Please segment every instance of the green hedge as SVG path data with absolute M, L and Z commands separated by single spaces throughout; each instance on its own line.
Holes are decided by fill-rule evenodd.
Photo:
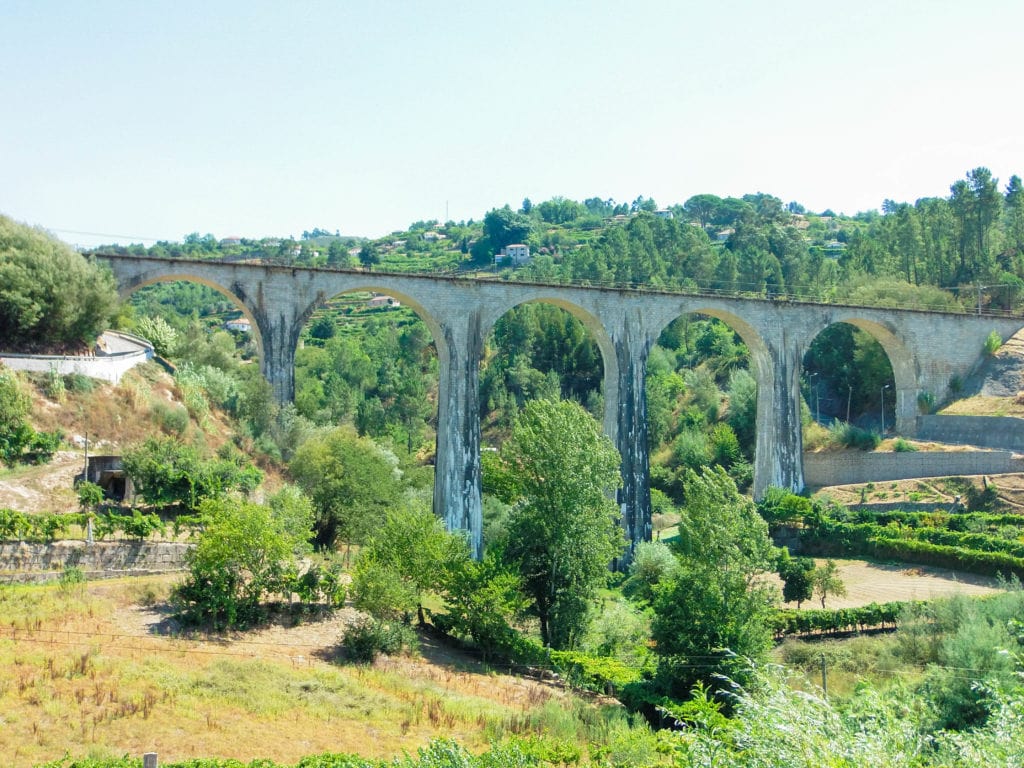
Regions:
M 87 524 L 87 513 L 53 514 L 30 514 L 8 509 L 0 509 L 0 541 L 22 541 L 47 542 L 65 538 L 73 526 L 84 530 Z M 142 540 L 158 534 L 166 534 L 167 524 L 156 514 L 133 510 L 131 514 L 120 514 L 112 512 L 103 512 L 94 514 L 94 536 L 100 540 L 118 533 L 131 538 Z M 191 532 L 202 528 L 203 520 L 197 516 L 183 516 L 172 523 L 172 528 L 175 534 L 183 530 Z
M 895 627 L 900 615 L 907 603 L 899 602 L 889 602 L 884 604 L 872 603 L 862 607 L 827 610 L 777 610 L 771 620 L 771 626 L 776 637 L 780 638 L 793 635 L 806 635 L 816 633 L 831 633 L 868 630 L 876 628 Z
M 804 528 L 800 534 L 801 549 L 806 553 L 833 556 L 865 556 L 883 560 L 896 560 L 971 572 L 986 576 L 1013 575 L 1024 578 L 1024 557 L 1016 555 L 1017 546 L 1009 540 L 975 534 L 958 534 L 949 531 L 948 541 L 959 541 L 959 545 L 934 543 L 911 538 L 921 530 L 901 529 L 869 523 L 855 524 L 826 521 L 811 528 Z M 987 551 L 969 548 L 968 543 L 976 543 L 977 536 L 982 536 L 987 546 L 1001 541 L 1006 543 L 1004 551 Z
M 914 511 L 892 510 L 879 511 L 861 508 L 843 509 L 831 508 L 828 515 L 836 522 L 857 523 L 873 523 L 884 526 L 893 523 L 914 528 L 931 528 L 962 532 L 984 528 L 990 533 L 994 533 L 999 529 L 1008 526 L 1018 528 L 1024 533 L 1024 515 L 1014 514 L 993 514 L 976 512 L 953 513 L 945 511 Z
M 565 758 L 548 761 L 551 755 L 538 754 L 538 744 L 528 739 L 511 738 L 506 744 L 493 745 L 489 751 L 475 756 L 454 741 L 437 738 L 427 746 L 419 749 L 416 755 L 407 755 L 391 760 L 376 760 L 349 754 L 323 754 L 304 757 L 295 764 L 284 764 L 265 759 L 257 759 L 250 762 L 218 758 L 203 758 L 159 763 L 162 768 L 438 768 L 442 767 L 477 768 L 531 768 L 542 765 L 561 764 Z M 143 768 L 142 757 L 125 757 L 117 758 L 64 758 L 41 764 L 36 768 Z

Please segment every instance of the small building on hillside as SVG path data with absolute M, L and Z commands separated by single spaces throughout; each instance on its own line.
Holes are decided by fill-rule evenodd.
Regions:
M 224 323 L 225 328 L 230 331 L 242 333 L 251 333 L 252 329 L 251 323 L 246 317 L 242 317 L 230 320 L 229 320 Z
M 378 294 L 374 294 L 367 302 L 367 308 L 376 308 L 397 307 L 401 306 L 398 300 L 390 296 Z
M 510 244 L 501 250 L 495 257 L 495 265 L 503 264 L 513 266 L 521 266 L 529 263 L 531 258 L 529 246 L 524 244 Z
M 79 474 L 75 479 L 76 486 L 81 481 L 86 480 L 99 486 L 103 491 L 106 499 L 120 502 L 133 497 L 134 489 L 131 479 L 126 476 L 123 466 L 122 456 L 118 455 L 92 455 L 87 457 L 87 462 L 84 473 Z

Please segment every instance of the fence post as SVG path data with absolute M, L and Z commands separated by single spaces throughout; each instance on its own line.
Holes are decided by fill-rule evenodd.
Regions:
M 158 768 L 158 755 L 154 752 L 148 752 L 143 755 L 143 768 Z

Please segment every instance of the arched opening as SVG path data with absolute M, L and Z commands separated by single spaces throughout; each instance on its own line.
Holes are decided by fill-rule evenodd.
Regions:
M 219 336 L 214 340 L 213 335 L 222 331 L 228 333 L 234 341 L 239 357 L 245 361 L 261 360 L 263 356 L 263 342 L 260 330 L 255 320 L 238 298 L 224 287 L 201 278 L 188 275 L 168 275 L 143 282 L 131 288 L 125 297 L 131 310 L 128 322 L 132 330 L 139 330 L 139 325 L 151 333 L 159 333 L 160 328 L 147 327 L 149 319 L 160 318 L 185 338 L 170 335 L 171 348 L 163 347 L 166 352 L 180 351 L 184 354 L 205 354 L 204 343 L 215 343 L 226 349 L 224 338 Z M 174 343 L 182 345 L 182 350 L 173 350 Z M 161 354 L 161 347 L 157 344 L 157 352 Z
M 579 307 L 562 301 L 542 298 L 514 305 L 497 318 L 487 335 L 480 364 L 479 393 L 481 435 L 481 459 L 484 471 L 484 542 L 492 541 L 507 517 L 509 508 L 487 484 L 489 463 L 510 433 L 517 415 L 528 401 L 539 398 L 574 400 L 584 407 L 610 433 L 611 429 L 606 399 L 615 397 L 605 389 L 615 385 L 615 377 L 608 375 L 609 360 L 614 366 L 614 350 L 599 321 Z
M 898 396 L 901 389 L 912 388 L 911 371 L 899 371 L 899 363 L 894 369 L 892 353 L 897 342 L 891 333 L 876 324 L 852 319 L 830 325 L 814 338 L 803 357 L 801 378 L 802 416 L 805 450 L 813 450 L 832 443 L 865 448 L 897 430 Z
M 729 322 L 738 323 L 738 319 L 715 317 L 709 314 L 689 313 L 678 317 L 663 329 L 648 357 L 646 387 L 652 507 L 652 529 L 656 537 L 670 530 L 678 518 L 674 508 L 683 502 L 685 471 L 719 465 L 728 472 L 742 491 L 752 488 L 757 434 L 757 379 L 749 346 Z
M 496 320 L 487 338 L 480 370 L 481 427 L 485 445 L 499 444 L 510 429 L 516 415 L 526 401 L 538 397 L 569 399 L 579 402 L 599 421 L 604 418 L 604 354 L 600 341 L 572 309 L 545 301 L 532 301 L 515 306 Z
M 318 426 L 350 424 L 362 435 L 388 444 L 407 462 L 425 467 L 433 462 L 437 421 L 439 357 L 435 340 L 437 331 L 429 317 L 409 296 L 362 288 L 336 295 L 314 311 L 302 330 L 295 358 L 296 377 L 295 412 Z
M 402 500 L 429 506 L 433 488 L 437 440 L 439 372 L 438 332 L 428 313 L 408 296 L 369 285 L 342 291 L 315 308 L 300 331 L 295 357 L 295 401 L 281 410 L 294 412 L 291 422 L 295 451 L 291 474 L 313 501 L 315 511 L 314 542 L 324 549 L 363 543 L 382 524 L 384 514 Z M 309 426 L 321 428 L 310 434 Z

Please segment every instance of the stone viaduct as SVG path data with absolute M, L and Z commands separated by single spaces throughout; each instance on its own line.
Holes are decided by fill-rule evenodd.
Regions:
M 368 290 L 393 296 L 417 312 L 431 332 L 440 359 L 434 506 L 451 530 L 466 529 L 474 554 L 482 553 L 480 470 L 479 365 L 486 337 L 498 317 L 524 302 L 546 302 L 565 308 L 582 322 L 598 343 L 604 360 L 604 429 L 621 453 L 623 484 L 618 497 L 626 536 L 633 544 L 651 537 L 645 382 L 647 356 L 663 329 L 678 316 L 694 313 L 721 319 L 740 336 L 750 351 L 751 371 L 757 382 L 757 430 L 753 492 L 758 496 L 770 485 L 802 490 L 803 479 L 799 384 L 803 356 L 816 335 L 834 323 L 847 322 L 871 334 L 886 351 L 894 372 L 896 432 L 912 437 L 916 428 L 918 394 L 927 392 L 944 399 L 952 377 L 965 377 L 979 360 L 985 338 L 994 330 L 1006 340 L 1020 329 L 1024 320 L 959 314 L 634 290 L 470 279 L 448 276 L 305 268 L 277 265 L 108 255 L 97 257 L 111 267 L 123 296 L 154 282 L 184 280 L 205 284 L 234 301 L 253 325 L 263 372 L 282 403 L 294 396 L 294 358 L 302 329 L 316 309 L 340 293 Z

